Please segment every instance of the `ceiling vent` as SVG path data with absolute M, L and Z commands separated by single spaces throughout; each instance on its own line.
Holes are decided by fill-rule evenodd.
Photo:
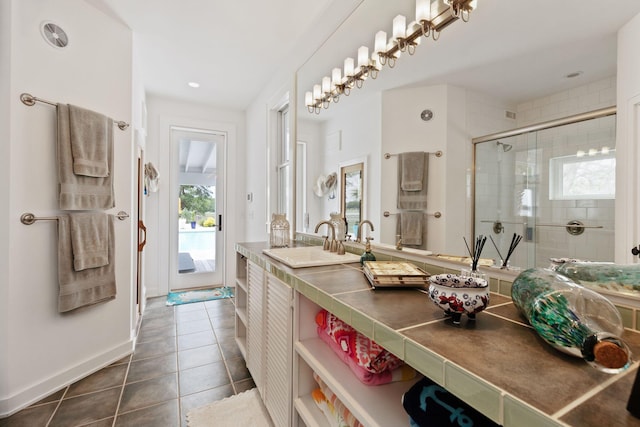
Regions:
M 69 42 L 68 37 L 64 30 L 57 25 L 51 22 L 43 22 L 41 26 L 41 33 L 45 40 L 52 46 L 58 48 L 63 48 L 67 46 Z
M 509 119 L 515 120 L 516 118 L 516 114 L 517 113 L 506 110 L 508 111 L 505 111 L 505 117 Z

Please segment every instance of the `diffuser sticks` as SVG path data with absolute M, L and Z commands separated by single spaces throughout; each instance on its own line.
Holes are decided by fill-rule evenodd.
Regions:
M 466 246 L 470 256 L 472 260 L 471 268 L 472 272 L 477 271 L 478 262 L 479 262 L 482 250 L 487 239 L 486 236 L 481 235 L 476 238 L 473 252 L 471 251 L 469 246 L 465 237 L 463 237 Z
M 508 269 L 508 261 L 511 256 L 519 243 L 523 236 L 518 234 L 514 233 L 506 257 L 503 257 L 494 241 L 490 236 L 490 238 L 496 250 L 502 261 L 501 269 Z

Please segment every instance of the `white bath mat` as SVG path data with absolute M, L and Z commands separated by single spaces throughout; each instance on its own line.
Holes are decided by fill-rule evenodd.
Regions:
M 240 426 L 263 427 L 274 427 L 272 423 L 266 409 L 263 404 L 257 389 L 255 388 L 249 390 L 202 407 L 193 409 L 187 413 L 187 421 L 188 427 L 235 427 Z

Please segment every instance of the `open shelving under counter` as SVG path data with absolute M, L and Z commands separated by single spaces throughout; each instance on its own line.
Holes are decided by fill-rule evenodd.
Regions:
M 247 258 L 241 255 L 237 255 L 236 265 L 235 310 L 235 339 L 243 358 L 246 359 L 247 337 Z
M 411 380 L 394 382 L 382 385 L 368 385 L 361 382 L 351 370 L 317 334 L 315 314 L 322 308 L 302 295 L 297 295 L 296 300 L 296 334 L 297 338 L 294 345 L 297 385 L 297 394 L 302 401 L 296 402 L 296 409 L 307 427 L 314 425 L 322 426 L 327 425 L 324 415 L 320 410 L 314 411 L 317 407 L 311 396 L 311 391 L 317 387 L 313 375 L 314 371 L 326 385 L 359 421 L 366 426 L 385 426 L 408 425 L 409 418 L 402 405 L 402 395 L 407 391 L 419 380 L 419 376 Z
M 295 346 L 296 352 L 304 361 L 328 386 L 359 421 L 366 426 L 378 426 L 383 427 L 397 425 L 408 425 L 409 421 L 407 414 L 402 406 L 401 397 L 417 380 L 396 382 L 383 385 L 369 386 L 360 382 L 343 362 L 339 360 L 329 347 L 317 337 L 297 342 Z
M 464 317 L 459 326 L 447 321 L 425 292 L 418 290 L 373 290 L 358 265 L 351 264 L 293 269 L 261 253 L 266 243 L 238 243 L 236 251 L 269 276 L 277 277 L 279 286 L 292 289 L 293 305 L 291 404 L 292 411 L 291 426 L 329 426 L 328 422 L 310 394 L 316 388 L 314 372 L 341 401 L 348 410 L 366 426 L 409 426 L 408 416 L 401 404 L 401 397 L 417 380 L 371 386 L 363 384 L 317 334 L 315 316 L 321 308 L 327 310 L 404 361 L 419 372 L 497 423 L 506 427 L 537 426 L 552 427 L 617 425 L 640 427 L 640 419 L 634 418 L 625 408 L 639 364 L 637 360 L 626 373 L 610 375 L 595 370 L 582 360 L 562 353 L 543 342 L 518 312 L 510 298 L 510 278 L 492 278 L 490 304 L 473 322 Z M 636 360 L 640 352 L 640 333 L 628 326 L 623 335 Z M 431 274 L 440 274 L 427 260 L 418 266 Z M 247 349 L 248 353 L 262 353 L 265 348 Z M 236 316 L 240 324 L 243 315 L 241 308 Z

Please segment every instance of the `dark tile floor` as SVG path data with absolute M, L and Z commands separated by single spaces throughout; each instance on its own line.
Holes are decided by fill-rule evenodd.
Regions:
M 0 419 L 0 427 L 65 427 L 80 426 L 103 427 L 115 426 L 150 427 L 186 427 L 186 415 L 189 410 L 255 387 L 234 338 L 234 299 L 225 299 L 167 307 L 165 297 L 149 299 L 141 324 L 135 353 L 69 386 L 8 418 Z

